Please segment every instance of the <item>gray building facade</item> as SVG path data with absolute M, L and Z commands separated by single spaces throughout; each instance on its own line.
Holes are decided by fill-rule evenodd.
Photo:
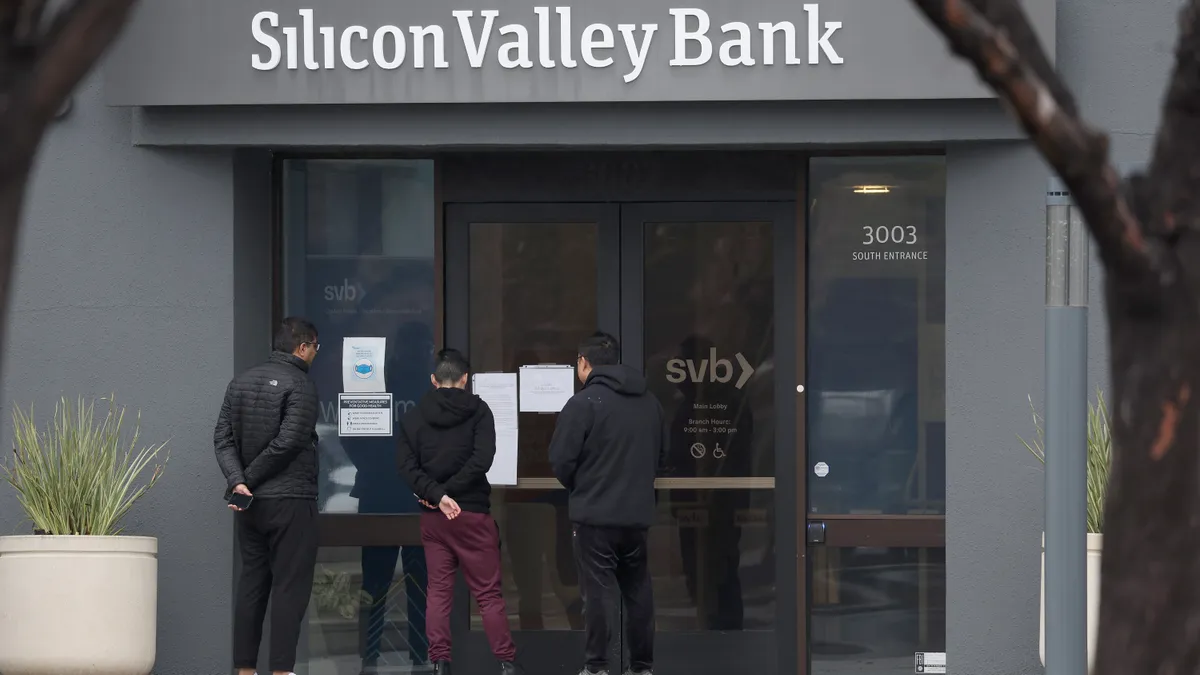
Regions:
M 912 673 L 918 652 L 966 675 L 1038 673 L 1038 560 L 1043 498 L 1042 469 L 1016 439 L 1032 433 L 1026 396 L 1042 392 L 1045 165 L 996 103 L 906 3 L 881 0 L 634 2 L 540 5 L 524 0 L 442 6 L 435 2 L 144 2 L 119 45 L 46 138 L 28 199 L 4 372 L 4 403 L 48 409 L 59 396 L 110 395 L 142 412 L 145 437 L 172 440 L 165 478 L 131 515 L 127 530 L 160 537 L 159 674 L 227 672 L 237 556 L 211 447 L 212 425 L 228 378 L 266 356 L 273 320 L 292 312 L 313 317 L 326 344 L 314 373 L 322 390 L 322 557 L 300 673 L 406 672 L 421 665 L 421 567 L 412 511 L 391 469 L 391 440 L 338 438 L 335 410 L 343 336 L 388 337 L 388 384 L 399 413 L 421 394 L 417 378 L 434 346 L 462 347 L 482 372 L 571 361 L 577 340 L 598 327 L 622 337 L 625 362 L 642 370 L 673 416 L 673 474 L 661 484 L 661 522 L 653 531 L 661 671 L 847 673 Z M 1112 134 L 1114 161 L 1130 166 L 1147 160 L 1174 41 L 1178 1 L 1027 0 L 1031 16 L 1088 118 Z M 579 668 L 578 597 L 561 494 L 545 472 L 544 447 L 554 417 L 522 413 L 517 487 L 497 489 L 511 623 L 536 672 Z M 487 672 L 486 648 L 465 596 L 456 608 L 456 662 L 464 672 Z M 1099 292 L 1092 292 L 1091 376 L 1103 388 L 1106 351 Z M 27 528 L 10 490 L 0 490 L 0 532 Z

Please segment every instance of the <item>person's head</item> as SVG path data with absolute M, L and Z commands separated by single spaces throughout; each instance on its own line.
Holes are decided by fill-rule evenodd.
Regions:
M 616 338 L 606 333 L 598 331 L 579 344 L 576 367 L 577 375 L 581 382 L 585 382 L 595 367 L 613 365 L 617 365 L 620 361 L 620 345 Z
M 437 388 L 445 388 L 449 387 L 461 389 L 466 389 L 470 366 L 469 362 L 461 352 L 455 349 L 444 349 L 437 353 L 433 374 L 431 376 L 431 383 Z
M 279 325 L 274 336 L 273 350 L 294 355 L 309 364 L 313 362 L 319 350 L 318 334 L 314 324 L 306 319 L 298 317 L 287 317 Z

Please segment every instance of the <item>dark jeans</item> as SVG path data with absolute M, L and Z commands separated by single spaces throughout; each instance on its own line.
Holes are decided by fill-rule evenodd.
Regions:
M 468 588 L 479 606 L 483 625 L 493 653 L 501 661 L 514 661 L 515 647 L 511 637 L 505 603 L 501 590 L 501 564 L 498 526 L 490 515 L 463 511 L 453 520 L 448 520 L 441 512 L 423 513 L 421 517 L 422 542 L 425 549 L 428 578 L 426 624 L 429 643 L 428 658 L 434 662 L 451 660 L 451 614 L 456 569 L 461 568 Z
M 264 620 L 270 599 L 271 629 L 269 651 L 269 670 L 294 672 L 298 642 L 305 613 L 310 600 L 317 554 L 317 505 L 314 499 L 257 499 L 248 510 L 236 514 L 235 521 L 242 566 L 235 603 L 233 655 L 235 668 L 252 669 L 256 667 Z
M 607 669 L 611 630 L 608 618 L 620 616 L 619 602 L 623 601 L 631 666 L 634 672 L 648 671 L 653 667 L 654 607 L 647 548 L 648 531 L 643 528 L 600 527 L 576 524 L 572 530 L 584 601 L 585 639 L 585 664 L 592 673 Z

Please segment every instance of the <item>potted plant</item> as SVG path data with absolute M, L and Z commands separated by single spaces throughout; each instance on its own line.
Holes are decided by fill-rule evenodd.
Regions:
M 1112 450 L 1109 416 L 1102 392 L 1098 391 L 1096 404 L 1088 404 L 1087 455 L 1087 533 L 1086 581 L 1087 589 L 1087 632 L 1088 666 L 1090 671 L 1095 652 L 1095 639 L 1098 622 L 1100 597 L 1101 560 L 1103 537 L 1103 523 L 1105 499 L 1107 490 Z M 1044 464 L 1045 460 L 1043 419 L 1037 412 L 1030 398 L 1036 437 L 1032 443 L 1021 440 L 1024 446 Z M 1043 664 L 1045 660 L 1045 576 L 1044 547 L 1045 537 L 1043 532 L 1043 543 L 1041 585 L 1039 653 Z
M 34 535 L 0 537 L 0 671 L 6 675 L 149 675 L 156 657 L 157 541 L 154 537 L 122 536 L 119 522 L 161 476 L 167 457 L 164 444 L 139 447 L 140 414 L 128 433 L 125 428 L 125 411 L 108 398 L 99 413 L 94 402 L 60 400 L 50 423 L 40 430 L 31 411 L 14 410 L 14 455 L 0 465 L 33 527 Z

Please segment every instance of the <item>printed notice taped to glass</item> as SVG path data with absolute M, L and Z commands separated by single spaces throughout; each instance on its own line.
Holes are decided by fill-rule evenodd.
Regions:
M 575 393 L 576 372 L 574 366 L 549 364 L 521 366 L 519 370 L 520 391 L 519 396 L 520 412 L 545 413 L 559 413 Z
M 944 674 L 947 672 L 946 667 L 946 652 L 919 652 L 915 654 L 915 673 L 927 675 L 930 674 Z
M 517 403 L 518 385 L 516 373 L 477 373 L 472 376 L 472 391 L 486 403 L 492 412 L 495 424 L 496 442 L 496 451 L 492 466 L 486 476 L 491 485 L 512 486 L 517 484 L 518 438 L 518 416 Z
M 338 398 L 339 422 L 339 437 L 384 437 L 393 435 L 393 393 L 339 393 Z
M 343 340 L 342 363 L 343 391 L 348 392 L 362 392 L 381 393 L 386 390 L 384 365 L 386 352 L 386 338 L 378 337 L 347 337 Z

